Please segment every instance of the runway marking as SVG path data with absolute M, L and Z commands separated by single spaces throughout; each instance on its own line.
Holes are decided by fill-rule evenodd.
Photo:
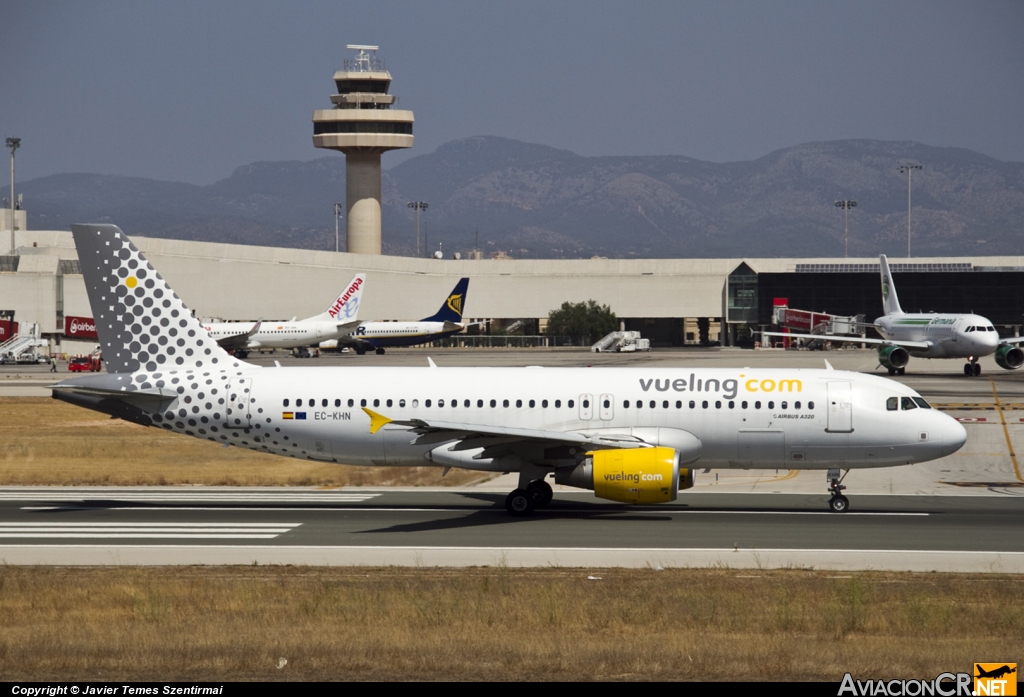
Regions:
M 1007 424 L 998 393 L 993 379 L 990 378 L 993 394 L 1003 429 L 1009 453 L 1013 466 L 1016 477 L 1019 481 L 1024 482 L 1018 462 L 1014 451 Z
M 34 522 L 30 523 L 0 523 L 0 538 L 147 539 L 273 539 L 298 527 L 301 523 L 103 523 Z
M 163 492 L 114 491 L 76 492 L 20 491 L 0 490 L 0 501 L 66 501 L 83 502 L 91 500 L 174 502 L 235 502 L 274 502 L 293 503 L 360 502 L 379 497 L 380 493 L 282 492 L 269 492 L 265 493 L 251 492 L 203 492 L 199 491 Z

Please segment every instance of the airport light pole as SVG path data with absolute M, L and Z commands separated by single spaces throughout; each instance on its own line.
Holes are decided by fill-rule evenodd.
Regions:
M 844 209 L 845 225 L 844 252 L 844 257 L 848 257 L 848 233 L 849 209 L 856 206 L 858 202 L 851 200 L 835 200 L 835 206 Z
M 429 203 L 425 201 L 418 201 L 414 202 L 408 202 L 406 205 L 416 211 L 417 233 L 417 258 L 421 257 L 420 236 L 420 215 L 421 211 L 425 210 L 429 207 Z
M 335 252 L 339 252 L 339 221 L 343 204 L 339 202 L 335 202 L 334 207 L 334 212 L 336 225 L 335 246 Z
M 920 165 L 902 165 L 898 168 L 900 173 L 906 173 L 908 176 L 908 218 L 907 223 L 908 249 L 907 258 L 911 258 L 911 192 L 912 172 L 915 170 L 920 170 L 924 167 Z
M 20 145 L 21 138 L 8 137 L 6 140 L 6 146 L 10 148 L 11 154 L 11 175 L 10 186 L 11 190 L 10 203 L 10 216 L 11 242 L 10 253 L 13 257 L 16 249 L 15 242 L 16 218 L 15 179 L 15 151 Z

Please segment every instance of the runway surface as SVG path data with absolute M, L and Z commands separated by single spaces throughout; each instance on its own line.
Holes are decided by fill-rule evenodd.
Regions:
M 589 566 L 725 566 L 739 568 L 808 567 L 812 568 L 1024 572 L 1024 497 L 854 496 L 850 513 L 829 513 L 825 495 L 684 493 L 674 505 L 636 508 L 597 500 L 590 492 L 558 492 L 551 507 L 529 518 L 511 518 L 503 508 L 504 493 L 484 490 L 373 490 L 145 488 L 9 488 L 0 489 L 0 564 L 240 564 Z
M 951 457 L 916 466 L 852 471 L 846 480 L 852 510 L 844 515 L 828 512 L 824 472 L 785 470 L 712 470 L 698 472 L 696 488 L 682 493 L 675 504 L 657 507 L 630 507 L 598 500 L 591 493 L 557 487 L 552 507 L 528 519 L 510 519 L 502 502 L 516 483 L 514 474 L 468 489 L 259 489 L 202 487 L 96 488 L 0 488 L 0 564 L 239 564 L 601 566 L 725 566 L 739 568 L 803 567 L 842 570 L 982 571 L 1024 573 L 1024 478 L 1017 456 L 1024 446 L 1024 371 L 1002 371 L 988 357 L 981 378 L 964 378 L 959 361 L 912 360 L 909 374 L 897 377 L 968 428 L 968 445 Z M 816 351 L 664 350 L 642 355 L 593 354 L 578 350 L 507 350 L 411 349 L 361 357 L 349 354 L 302 360 L 280 355 L 250 356 L 252 362 L 309 365 L 425 365 L 429 355 L 441 366 L 472 365 L 775 367 L 822 367 L 826 358 L 835 368 L 881 374 L 874 350 Z M 47 395 L 53 377 L 44 366 L 5 366 L 0 376 L 0 396 Z

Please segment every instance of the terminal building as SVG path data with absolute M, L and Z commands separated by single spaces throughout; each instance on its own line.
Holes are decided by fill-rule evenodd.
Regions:
M 753 333 L 770 326 L 775 299 L 786 298 L 790 307 L 842 315 L 865 314 L 869 322 L 881 314 L 882 304 L 877 259 L 529 259 L 426 259 L 133 237 L 135 243 L 198 317 L 230 320 L 285 319 L 315 315 L 325 310 L 355 272 L 368 274 L 359 318 L 366 320 L 413 320 L 430 315 L 461 277 L 471 278 L 464 311 L 467 319 L 492 321 L 499 326 L 517 320 L 534 320 L 541 331 L 548 316 L 564 302 L 594 300 L 611 308 L 628 330 L 638 330 L 656 346 L 753 345 Z M 73 340 L 66 328 L 68 317 L 87 318 L 92 316 L 70 231 L 18 231 L 17 255 L 0 256 L 0 313 L 12 314 L 17 322 L 37 323 L 55 353 L 87 354 L 96 344 Z M 902 306 L 908 311 L 977 312 L 993 320 L 1002 335 L 1017 335 L 1024 320 L 1024 257 L 961 257 L 891 260 Z

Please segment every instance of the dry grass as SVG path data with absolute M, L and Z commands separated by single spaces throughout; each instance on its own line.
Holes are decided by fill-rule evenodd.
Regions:
M 48 398 L 10 397 L 0 399 L 0 485 L 160 485 L 191 484 L 252 486 L 275 485 L 365 486 L 388 485 L 459 485 L 488 478 L 486 474 L 454 469 L 442 480 L 440 468 L 351 467 L 290 459 L 217 444 L 153 428 L 142 427 Z
M 650 679 L 725 680 L 746 679 L 840 680 L 846 670 L 861 678 L 932 678 L 942 671 L 969 671 L 974 661 L 1015 661 L 1012 648 L 1024 642 L 1024 580 L 1017 576 L 859 573 L 844 577 L 809 571 L 652 570 L 372 569 L 328 569 L 285 567 L 183 568 L 48 568 L 0 567 L 0 672 L 6 680 L 441 679 L 533 680 Z

